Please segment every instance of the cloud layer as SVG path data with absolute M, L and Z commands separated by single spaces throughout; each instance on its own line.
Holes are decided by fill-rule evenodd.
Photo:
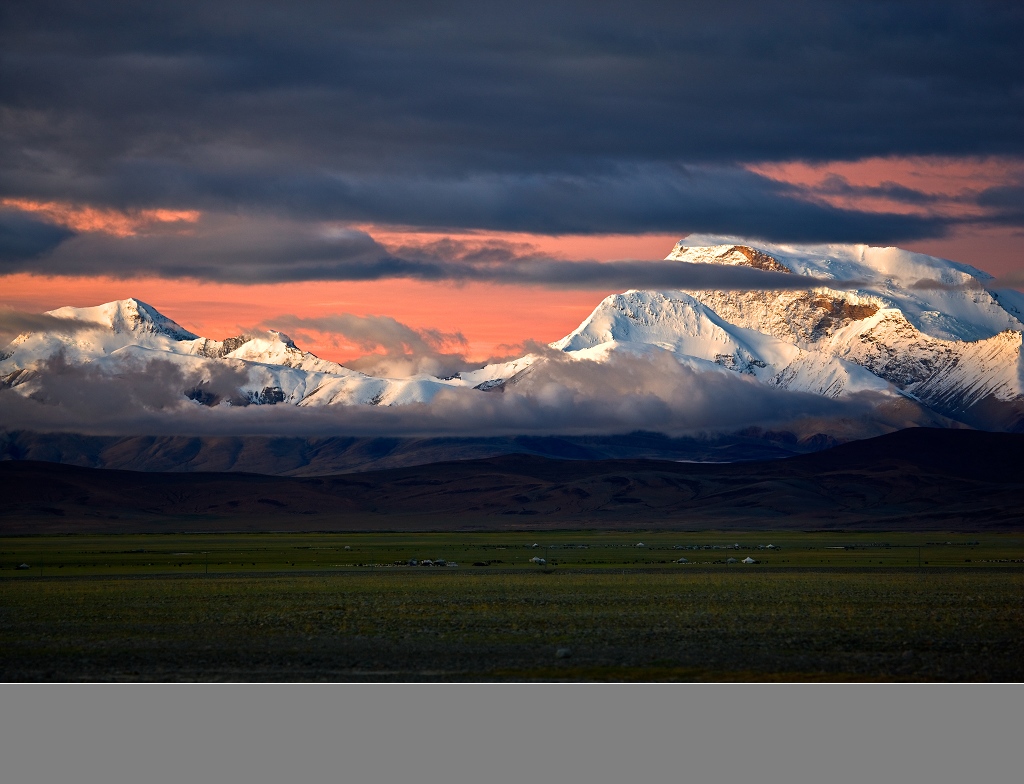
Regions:
M 242 284 L 312 280 L 367 281 L 397 278 L 426 281 L 479 282 L 593 290 L 652 288 L 748 290 L 802 290 L 821 285 L 854 284 L 858 281 L 838 281 L 764 271 L 748 267 L 646 260 L 604 262 L 551 258 L 528 245 L 496 241 L 472 242 L 450 239 L 387 249 L 364 231 L 296 223 L 292 221 L 228 216 L 206 217 L 193 224 L 186 235 L 171 230 L 127 237 L 95 232 L 83 233 L 62 241 L 44 256 L 0 259 L 0 273 L 27 272 L 68 275 L 114 275 L 126 278 L 156 275 L 166 278 L 188 278 Z
M 29 313 L 13 309 L 0 307 L 0 347 L 6 347 L 8 343 L 22 333 L 37 332 L 50 332 L 62 334 L 72 334 L 76 332 L 95 329 L 95 324 L 72 318 L 63 318 L 42 314 Z
M 436 173 L 448 170 L 535 171 L 543 158 L 545 170 L 578 171 L 594 160 L 848 159 L 871 155 L 1020 153 L 1024 116 L 1017 94 L 1024 70 L 1018 55 L 1024 15 L 1017 4 L 889 0 L 852 4 L 837 0 L 729 1 L 714 4 L 635 2 L 488 3 L 250 3 L 243 14 L 231 0 L 174 3 L 140 13 L 130 4 L 106 1 L 84 7 L 70 0 L 13 1 L 4 5 L 5 101 L 14 111 L 5 125 L 16 139 L 32 128 L 52 153 L 85 165 L 84 152 L 96 154 L 93 175 L 113 164 L 180 163 L 216 188 L 238 164 L 265 170 L 286 162 L 303 171 Z M 180 187 L 182 181 L 147 183 L 130 167 L 98 184 L 114 193 Z M 25 154 L 19 147 L 6 153 L 16 160 Z
M 776 426 L 807 418 L 833 421 L 871 419 L 880 400 L 866 395 L 839 402 L 815 395 L 778 390 L 731 372 L 696 372 L 679 364 L 669 352 L 654 350 L 650 356 L 613 356 L 609 364 L 573 359 L 552 350 L 521 382 L 499 393 L 452 387 L 429 403 L 389 407 L 359 406 L 300 408 L 287 405 L 205 406 L 184 396 L 198 389 L 224 401 L 236 398 L 245 375 L 228 364 L 212 363 L 204 373 L 186 372 L 168 361 L 125 362 L 119 367 L 72 366 L 58 356 L 40 368 L 28 397 L 13 389 L 0 387 L 0 430 L 66 431 L 95 434 L 286 435 L 465 436 L 525 434 L 604 434 L 645 430 L 675 434 L 732 431 L 751 425 Z
M 370 375 L 393 378 L 403 378 L 422 373 L 437 377 L 446 377 L 467 368 L 470 364 L 462 352 L 444 349 L 463 349 L 469 344 L 461 332 L 447 333 L 434 329 L 415 329 L 388 316 L 364 316 L 345 313 L 316 317 L 301 317 L 288 314 L 275 317 L 266 321 L 266 326 L 286 331 L 297 337 L 305 337 L 308 330 L 332 335 L 336 345 L 339 338 L 365 352 L 373 352 L 357 359 L 346 362 L 346 366 Z
M 843 209 L 823 198 L 845 190 L 837 181 L 818 194 L 751 172 L 744 164 L 797 159 L 819 161 L 910 155 L 1024 156 L 1024 58 L 1024 10 L 1017 4 L 882 0 L 863 2 L 581 3 L 249 3 L 242 12 L 232 0 L 164 4 L 140 13 L 132 3 L 10 0 L 4 7 L 0 36 L 0 197 L 122 211 L 140 226 L 145 215 L 205 213 L 205 225 L 148 224 L 141 236 L 97 236 L 87 231 L 69 239 L 69 225 L 8 211 L 0 215 L 0 271 L 64 272 L 77 269 L 126 274 L 190 274 L 210 280 L 330 278 L 333 262 L 354 258 L 399 275 L 409 258 L 383 258 L 364 236 L 323 237 L 324 225 L 366 223 L 546 233 L 712 232 L 795 241 L 859 241 L 882 244 L 941 236 L 957 219 L 929 210 L 929 194 L 887 185 L 871 195 L 918 207 L 917 212 Z M 975 195 L 985 221 L 1020 226 L 1019 183 L 1012 182 Z M 252 225 L 248 244 L 227 227 L 242 218 Z

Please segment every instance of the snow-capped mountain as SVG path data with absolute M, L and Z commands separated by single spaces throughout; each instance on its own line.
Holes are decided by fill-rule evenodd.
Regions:
M 363 404 L 426 401 L 445 383 L 435 379 L 377 379 L 300 350 L 288 336 L 272 330 L 257 336 L 242 335 L 219 341 L 197 336 L 159 313 L 154 307 L 135 299 L 127 299 L 87 308 L 64 307 L 44 314 L 66 321 L 67 327 L 49 332 L 36 332 L 19 335 L 0 355 L 0 382 L 25 394 L 32 394 L 35 379 L 56 356 L 64 364 L 85 365 L 114 375 L 126 366 L 139 367 L 155 359 L 170 362 L 197 380 L 197 387 L 182 392 L 201 403 L 230 405 L 286 402 L 298 405 L 320 405 L 328 403 Z M 203 387 L 218 370 L 228 367 L 240 373 L 236 396 L 227 399 L 205 391 Z
M 681 292 L 630 291 L 607 298 L 578 329 L 552 346 L 573 354 L 604 345 L 623 347 L 638 343 L 657 346 L 672 352 L 680 361 L 705 370 L 721 368 L 752 376 L 765 384 L 832 397 L 867 390 L 896 395 L 897 391 L 888 383 L 864 368 L 828 353 L 805 348 L 763 332 L 729 323 L 691 295 Z
M 772 336 L 803 349 L 829 355 L 861 367 L 941 413 L 970 421 L 977 418 L 979 405 L 991 414 L 995 407 L 1014 420 L 1024 395 L 1024 368 L 1020 359 L 1024 311 L 1024 295 L 1016 291 L 989 289 L 993 277 L 973 267 L 896 248 L 877 248 L 861 245 L 752 245 L 740 239 L 694 236 L 678 243 L 667 259 L 686 262 L 759 264 L 758 259 L 767 259 L 792 273 L 837 281 L 837 287 L 820 287 L 803 291 L 690 291 L 693 298 L 731 324 Z
M 1021 361 L 1024 295 L 1017 291 L 991 289 L 992 276 L 970 266 L 896 248 L 879 248 L 862 245 L 780 245 L 737 238 L 694 235 L 679 242 L 665 260 L 689 263 L 736 265 L 815 278 L 808 290 L 702 291 L 630 291 L 607 297 L 577 329 L 551 346 L 573 355 L 594 359 L 645 346 L 669 350 L 680 362 L 705 371 L 728 369 L 775 387 L 839 398 L 866 391 L 918 401 L 943 415 L 981 426 L 1016 429 L 1024 419 L 1024 366 Z M 836 280 L 835 287 L 820 285 L 822 280 Z
M 605 364 L 611 374 L 615 357 L 665 355 L 695 372 L 743 377 L 752 383 L 839 400 L 867 393 L 877 400 L 911 401 L 963 422 L 994 428 L 1018 429 L 1024 410 L 1024 367 L 1021 362 L 1024 295 L 1012 290 L 994 290 L 992 277 L 969 266 L 903 250 L 855 245 L 781 245 L 727 237 L 692 236 L 678 243 L 666 260 L 688 263 L 739 265 L 810 278 L 807 289 L 736 291 L 629 291 L 605 298 L 576 330 L 550 346 L 565 360 Z M 168 361 L 196 382 L 181 394 L 206 406 L 281 403 L 304 407 L 429 403 L 446 389 L 460 388 L 482 394 L 495 390 L 515 390 L 553 358 L 553 354 L 533 354 L 508 362 L 467 369 L 450 377 L 375 378 L 312 355 L 279 331 L 214 340 L 191 333 L 139 300 L 128 299 L 90 308 L 62 308 L 48 313 L 69 327 L 20 335 L 0 355 L 0 384 L 27 396 L 55 361 L 115 375 L 128 363 L 140 368 L 153 359 Z M 229 370 L 235 390 L 229 395 L 214 382 Z

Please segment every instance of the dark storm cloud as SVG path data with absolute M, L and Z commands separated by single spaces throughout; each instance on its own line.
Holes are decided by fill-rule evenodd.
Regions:
M 879 198 L 919 206 L 935 204 L 949 198 L 943 196 L 922 191 L 889 181 L 884 182 L 877 186 L 867 186 L 853 185 L 845 178 L 839 175 L 833 174 L 828 176 L 819 184 L 814 187 L 812 192 L 816 194 L 857 198 L 862 197 Z
M 946 204 L 964 205 L 981 209 L 977 214 L 946 219 L 948 224 L 991 224 L 1015 226 L 1024 226 L 1024 184 L 1013 182 L 976 191 L 968 190 L 956 195 L 931 193 L 888 181 L 876 186 L 853 185 L 844 177 L 833 174 L 826 177 L 819 183 L 807 189 L 805 193 L 809 196 L 838 196 L 846 198 L 875 198 L 920 207 Z M 924 218 L 923 225 L 939 226 L 945 222 L 936 215 L 930 219 Z
M 0 270 L 6 264 L 24 264 L 49 252 L 74 234 L 69 229 L 46 222 L 38 220 L 20 211 L 0 209 Z
M 743 171 L 742 162 L 794 159 L 823 160 L 910 154 L 1020 155 L 1024 146 L 1024 8 L 1015 3 L 883 2 L 562 3 L 244 3 L 225 0 L 164 4 L 7 1 L 0 15 L 0 193 L 25 198 L 68 200 L 126 208 L 153 206 L 222 211 L 244 210 L 330 220 L 552 232 L 705 231 L 797 240 L 892 242 L 942 234 L 944 220 L 838 210 L 800 200 L 801 193 Z
M 523 246 L 499 241 L 469 242 L 450 239 L 388 250 L 364 232 L 282 220 L 207 216 L 182 233 L 174 230 L 128 237 L 94 233 L 78 234 L 41 259 L 0 261 L 0 272 L 30 271 L 69 275 L 117 274 L 126 277 L 157 275 L 169 278 L 191 278 L 245 284 L 313 280 L 339 280 L 360 281 L 400 278 L 428 281 L 479 282 L 572 289 L 670 288 L 740 290 L 804 290 L 824 285 L 858 285 L 861 281 L 840 281 L 758 270 L 750 267 L 654 260 L 599 261 L 554 259 Z
M 405 174 L 264 172 L 255 167 L 208 177 L 178 166 L 131 174 L 110 186 L 124 187 L 138 177 L 138 187 L 116 197 L 119 203 L 136 199 L 144 203 L 200 206 L 213 212 L 235 211 L 243 205 L 250 214 L 273 213 L 284 219 L 396 224 L 433 228 L 486 229 L 561 234 L 660 232 L 685 234 L 690 232 L 723 233 L 787 240 L 884 243 L 893 237 L 919 239 L 943 235 L 951 223 L 950 218 L 843 209 L 807 199 L 801 189 L 737 167 L 667 163 L 602 163 L 591 172 L 536 173 L 474 172 L 463 175 L 413 173 Z M 99 181 L 90 177 L 90 188 Z
M 741 169 L 720 166 L 662 163 L 604 165 L 588 173 L 477 173 L 459 177 L 411 175 L 403 178 L 366 176 L 305 183 L 306 189 L 294 188 L 293 204 L 305 199 L 301 214 L 432 227 L 458 227 L 563 234 L 654 232 L 688 233 L 698 231 L 725 233 L 738 225 L 742 235 L 779 238 L 796 236 L 809 241 L 852 241 L 883 242 L 888 237 L 920 238 L 941 235 L 949 225 L 947 219 L 845 210 L 805 200 L 796 188 Z
M 977 203 L 987 209 L 987 214 L 981 220 L 987 222 L 1013 226 L 1024 227 L 1024 184 L 1015 184 L 986 189 L 977 196 Z
M 223 0 L 157 5 L 140 12 L 138 3 L 6 2 L 6 97 L 17 109 L 50 111 L 95 122 L 108 133 L 86 143 L 117 155 L 130 141 L 147 143 L 139 152 L 179 151 L 185 141 L 197 157 L 216 148 L 250 150 L 252 141 L 270 140 L 284 153 L 312 154 L 312 161 L 397 170 L 411 160 L 430 169 L 422 154 L 444 152 L 439 165 L 507 162 L 505 167 L 533 169 L 536 156 L 717 160 L 738 158 L 846 157 L 895 152 L 1016 152 L 1020 151 L 1022 66 L 1018 55 L 1024 15 L 1015 3 L 833 2 L 610 3 L 354 2 L 245 3 Z M 393 159 L 372 160 L 374 150 Z

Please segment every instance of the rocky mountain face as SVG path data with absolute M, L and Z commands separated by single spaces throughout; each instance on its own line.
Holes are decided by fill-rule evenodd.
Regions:
M 930 412 L 956 423 L 997 430 L 1024 430 L 1024 367 L 1021 362 L 1024 295 L 1012 290 L 995 290 L 990 276 L 969 266 L 898 249 L 850 245 L 777 245 L 738 238 L 693 236 L 678 243 L 667 258 L 681 263 L 737 265 L 809 278 L 807 290 L 628 291 L 605 298 L 577 329 L 551 346 L 563 359 L 607 367 L 607 373 L 620 373 L 615 357 L 668 356 L 695 373 L 742 377 L 772 389 L 842 400 L 868 395 L 882 404 Z M 288 405 L 301 407 L 426 405 L 449 389 L 480 394 L 528 389 L 536 372 L 553 361 L 553 354 L 531 354 L 510 362 L 467 369 L 450 377 L 377 378 L 303 352 L 285 334 L 274 332 L 215 340 L 190 333 L 144 302 L 128 299 L 89 308 L 62 308 L 49 312 L 68 328 L 20 335 L 0 353 L 0 385 L 10 394 L 33 396 L 46 374 L 58 367 L 86 367 L 114 377 L 127 365 L 142 367 L 158 358 L 196 379 L 181 395 L 202 406 Z

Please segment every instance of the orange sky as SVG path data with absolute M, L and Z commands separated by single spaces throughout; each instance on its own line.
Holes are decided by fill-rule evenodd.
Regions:
M 961 215 L 979 212 L 953 200 L 956 196 L 976 192 L 988 187 L 1004 184 L 1009 180 L 1024 177 L 1024 161 L 1012 158 L 956 158 L 934 157 L 879 158 L 811 164 L 799 161 L 748 166 L 750 170 L 787 183 L 810 186 L 820 183 L 828 176 L 837 175 L 856 186 L 876 186 L 889 182 L 948 199 L 938 203 L 943 211 Z M 825 197 L 826 201 L 840 207 L 899 212 L 920 212 L 924 209 L 886 199 Z
M 460 332 L 468 339 L 467 357 L 482 358 L 507 352 L 501 347 L 531 339 L 550 343 L 574 329 L 610 291 L 573 291 L 478 283 L 457 284 L 399 280 L 364 282 L 306 282 L 245 285 L 144 278 L 123 280 L 107 277 L 48 277 L 18 274 L 0 277 L 0 304 L 35 313 L 65 305 L 87 306 L 131 296 L 148 303 L 193 332 L 217 339 L 238 334 L 263 322 L 272 327 L 275 315 L 288 314 L 310 317 L 338 313 L 391 316 L 415 328 L 435 328 L 445 332 Z M 484 237 L 514 242 L 529 242 L 541 251 L 570 258 L 663 258 L 679 238 L 663 235 L 584 237 L 547 237 L 502 233 L 445 235 L 460 238 Z M 298 345 L 324 358 L 345 361 L 365 353 L 353 345 L 335 344 L 332 336 L 315 334 Z M 386 243 L 427 238 L 426 234 L 373 229 L 374 237 Z
M 312 282 L 246 285 L 140 278 L 121 280 L 108 277 L 51 277 L 19 274 L 0 276 L 0 305 L 37 313 L 64 305 L 85 306 L 132 296 L 149 303 L 190 330 L 212 338 L 224 338 L 260 324 L 273 326 L 274 316 L 292 314 L 308 317 L 347 312 L 359 315 L 389 315 L 413 327 L 461 333 L 468 339 L 468 355 L 474 359 L 507 352 L 501 347 L 531 339 L 550 343 L 574 329 L 609 291 L 571 291 L 478 283 L 460 284 L 396 280 L 369 282 Z M 956 198 L 1011 179 L 1024 178 L 1024 163 L 994 159 L 879 159 L 814 166 L 798 162 L 750 167 L 771 178 L 812 188 L 833 173 L 856 185 L 877 185 L 889 180 L 942 197 L 928 209 L 962 215 L 971 209 Z M 545 254 L 568 259 L 658 259 L 666 256 L 680 235 L 547 236 L 499 232 L 429 233 L 392 227 L 363 226 L 379 242 L 392 247 L 444 237 L 524 243 Z M 907 248 L 972 264 L 995 275 L 1024 270 L 1024 237 L 1018 229 L 978 226 L 960 229 L 952 237 L 902 244 Z M 198 212 L 153 210 L 124 213 L 86 206 L 18 201 L 7 206 L 30 208 L 79 231 L 103 231 L 125 237 L 153 226 L 187 228 L 199 218 Z M 344 361 L 363 353 L 329 335 L 312 334 L 299 345 L 325 358 Z M 838 206 L 870 210 L 909 211 L 922 209 L 876 198 L 820 197 Z
M 20 310 L 40 312 L 65 305 L 87 306 L 132 296 L 147 302 L 194 333 L 220 339 L 264 323 L 272 327 L 274 315 L 291 314 L 310 317 L 345 312 L 361 315 L 389 315 L 415 328 L 435 328 L 445 332 L 461 332 L 468 340 L 467 356 L 479 358 L 506 353 L 501 344 L 517 344 L 528 338 L 548 343 L 572 331 L 610 291 L 578 291 L 477 283 L 457 284 L 399 280 L 367 282 L 308 282 L 244 285 L 145 278 L 122 280 L 106 277 L 48 277 L 20 274 L 0 277 L 0 304 Z M 964 261 L 996 274 L 1024 267 L 1024 240 L 1009 229 L 977 230 L 946 239 L 906 244 L 910 249 Z M 678 237 L 661 235 L 631 237 L 530 237 L 529 242 L 551 253 L 604 260 L 623 258 L 661 258 L 668 254 Z M 301 347 L 325 358 L 344 362 L 363 353 L 356 346 L 335 345 L 333 336 L 313 334 L 313 340 L 298 340 Z
M 1012 158 L 955 158 L 937 157 L 874 158 L 848 162 L 834 162 L 812 165 L 800 161 L 749 166 L 751 170 L 780 181 L 813 188 L 832 175 L 841 176 L 852 186 L 878 186 L 889 181 L 936 197 L 936 201 L 926 205 L 912 205 L 884 198 L 820 195 L 822 200 L 841 208 L 924 214 L 929 212 L 958 217 L 979 215 L 980 209 L 966 202 L 965 198 L 986 188 L 1024 180 L 1024 161 Z M 899 243 L 906 249 L 967 263 L 997 276 L 1024 271 L 1024 233 L 1018 228 L 979 224 L 958 227 L 950 237 Z

